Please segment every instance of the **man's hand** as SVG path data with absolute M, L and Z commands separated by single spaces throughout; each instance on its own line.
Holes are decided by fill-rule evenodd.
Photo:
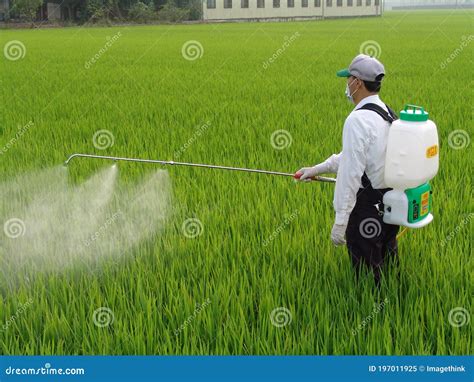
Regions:
M 345 236 L 345 232 L 347 227 L 346 225 L 334 224 L 332 228 L 331 235 L 331 239 L 334 245 L 339 246 L 337 245 L 342 245 L 346 244 Z
M 312 167 L 304 167 L 297 171 L 296 174 L 302 174 L 300 178 L 298 179 L 301 181 L 309 181 L 314 177 L 324 172 L 322 166 L 323 168 L 322 164 L 319 164 Z

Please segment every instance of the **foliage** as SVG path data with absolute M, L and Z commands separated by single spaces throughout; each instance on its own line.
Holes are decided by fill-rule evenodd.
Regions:
M 133 4 L 129 11 L 128 15 L 130 19 L 139 22 L 147 22 L 154 19 L 156 15 L 154 8 L 154 3 L 152 2 L 148 5 L 140 1 L 136 2 L 138 3 Z
M 17 14 L 18 13 L 22 16 L 29 21 L 33 21 L 35 18 L 37 9 L 42 5 L 43 1 L 41 0 L 14 0 L 12 4 L 13 4 L 13 8 Z
M 160 20 L 172 22 L 178 22 L 183 21 L 188 19 L 189 15 L 189 10 L 187 9 L 179 8 L 175 5 L 173 1 L 169 1 L 159 10 L 158 15 Z
M 97 264 L 83 264 L 58 271 L 17 273 L 18 283 L 7 284 L 4 266 L 0 271 L 0 352 L 7 355 L 70 354 L 417 354 L 464 355 L 473 353 L 472 323 L 458 328 L 449 323 L 449 312 L 460 306 L 472 312 L 472 226 L 461 222 L 472 213 L 472 143 L 464 149 L 453 149 L 452 132 L 462 130 L 472 135 L 472 92 L 459 92 L 469 88 L 466 76 L 472 66 L 472 51 L 460 46 L 472 33 L 472 11 L 395 12 L 379 17 L 279 23 L 230 23 L 226 24 L 29 30 L 1 30 L 0 46 L 17 39 L 27 48 L 24 59 L 2 62 L 2 89 L 8 96 L 2 100 L 0 150 L 18 135 L 19 127 L 34 122 L 7 152 L 0 152 L 0 264 L 10 255 L 27 264 L 21 253 L 5 254 L 3 221 L 13 217 L 1 215 L 1 209 L 9 202 L 1 185 L 19 174 L 60 165 L 72 153 L 77 152 L 246 167 L 290 172 L 316 163 L 341 150 L 343 122 L 354 106 L 344 98 L 345 81 L 335 76 L 336 70 L 347 66 L 365 41 L 376 40 L 387 72 L 380 98 L 398 112 L 407 102 L 424 106 L 439 129 L 441 170 L 432 181 L 434 222 L 420 230 L 410 230 L 400 241 L 400 276 L 393 270 L 388 273 L 389 283 L 377 294 L 370 277 L 364 277 L 356 284 L 346 248 L 335 248 L 329 239 L 334 217 L 332 202 L 334 185 L 323 183 L 294 183 L 291 178 L 173 166 L 119 163 L 119 181 L 133 186 L 156 170 L 167 168 L 173 184 L 174 213 L 163 231 L 118 259 L 97 257 Z M 108 163 L 83 159 L 69 164 L 70 183 L 82 182 Z M 92 314 L 102 306 L 112 310 L 116 319 L 108 328 L 95 326 Z M 115 138 L 113 146 L 101 151 L 93 146 L 94 133 L 107 128 Z M 292 135 L 291 145 L 278 151 L 270 144 L 273 132 L 284 129 Z M 290 310 L 292 322 L 283 327 L 272 326 L 271 313 L 280 306 Z M 183 223 L 190 218 L 200 219 L 203 229 L 194 239 L 184 236 Z M 204 47 L 195 60 L 185 59 L 183 44 L 195 40 Z M 283 52 L 265 69 L 262 65 L 278 51 Z M 31 298 L 33 302 L 19 315 L 18 308 Z M 100 57 L 88 70 L 83 67 L 94 56 Z M 212 301 L 195 315 L 196 306 L 208 300 Z

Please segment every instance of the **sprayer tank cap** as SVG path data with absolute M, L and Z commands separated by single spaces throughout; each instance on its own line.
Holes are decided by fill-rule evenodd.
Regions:
M 427 121 L 429 116 L 428 112 L 425 111 L 423 107 L 415 105 L 407 104 L 404 109 L 400 113 L 400 119 L 404 121 L 416 122 L 420 122 Z

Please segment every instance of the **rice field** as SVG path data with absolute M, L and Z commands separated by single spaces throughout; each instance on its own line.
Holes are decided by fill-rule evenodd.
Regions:
M 332 205 L 333 183 L 294 183 L 291 178 L 182 167 L 166 167 L 172 186 L 172 212 L 161 230 L 116 257 L 105 257 L 94 268 L 28 269 L 14 277 L 19 280 L 13 286 L 4 267 L 0 281 L 0 354 L 46 355 L 107 354 L 215 354 L 454 355 L 472 354 L 473 340 L 471 317 L 473 288 L 472 218 L 472 107 L 473 11 L 389 12 L 381 18 L 359 18 L 301 22 L 142 26 L 24 30 L 4 30 L 0 33 L 2 105 L 0 132 L 0 174 L 3 182 L 60 165 L 74 152 L 226 165 L 290 172 L 322 161 L 341 149 L 343 121 L 353 107 L 344 97 L 345 81 L 335 76 L 361 49 L 377 54 L 387 70 L 380 97 L 397 112 L 407 103 L 423 105 L 439 128 L 441 170 L 432 182 L 435 221 L 426 228 L 409 232 L 400 239 L 400 267 L 398 279 L 392 271 L 385 286 L 378 292 L 369 276 L 356 283 L 346 248 L 333 246 L 329 237 L 334 218 Z M 67 168 L 70 183 L 79 184 L 110 163 L 76 158 Z M 119 182 L 132 185 L 163 166 L 148 164 L 119 163 Z M 6 252 L 8 237 L 1 231 L 0 262 L 21 254 Z M 1 216 L 2 226 L 11 216 Z M 113 222 L 104 236 L 115 230 Z M 10 201 L 2 195 L 4 206 Z

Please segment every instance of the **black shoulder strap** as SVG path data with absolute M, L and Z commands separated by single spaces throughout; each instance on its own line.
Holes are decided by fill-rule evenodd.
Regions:
M 385 105 L 388 109 L 388 113 L 381 107 L 379 105 L 372 103 L 367 103 L 355 111 L 360 110 L 370 110 L 375 112 L 381 116 L 384 120 L 390 122 L 388 123 L 392 123 L 394 120 L 398 119 L 398 117 L 395 113 L 389 106 Z

